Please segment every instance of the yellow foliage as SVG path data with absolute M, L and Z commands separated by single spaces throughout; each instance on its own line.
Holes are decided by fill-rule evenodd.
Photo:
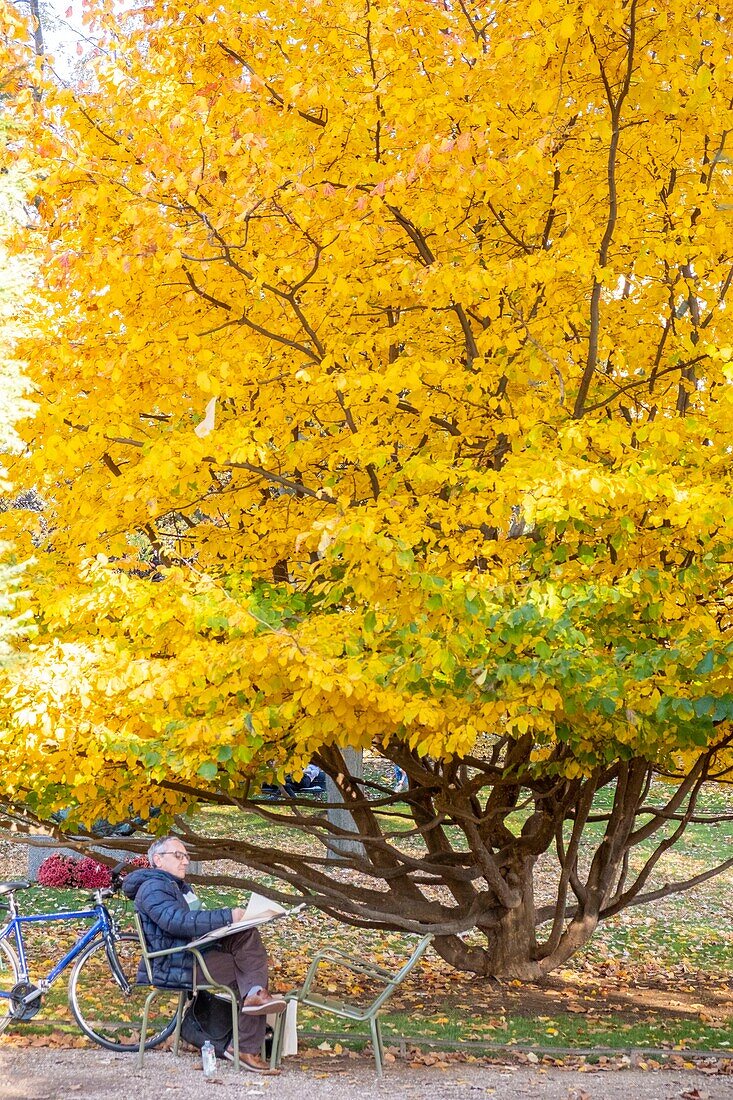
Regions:
M 732 243 L 728 2 L 708 12 L 661 0 L 593 5 L 577 0 L 519 0 L 492 21 L 475 5 L 357 3 L 352 0 L 287 0 L 268 10 L 250 0 L 216 9 L 152 0 L 141 14 L 93 13 L 102 47 L 85 84 L 46 89 L 38 107 L 47 127 L 30 152 L 46 175 L 37 197 L 38 284 L 20 351 L 31 365 L 40 407 L 13 471 L 16 485 L 34 485 L 45 502 L 46 543 L 36 562 L 32 602 L 41 633 L 19 673 L 6 674 L 3 734 L 7 783 L 37 790 L 48 771 L 91 804 L 134 802 L 147 778 L 179 784 L 155 797 L 178 809 L 202 782 L 242 783 L 261 769 L 306 761 L 319 744 L 404 741 L 424 755 L 465 754 L 485 735 L 534 736 L 538 768 L 562 744 L 569 778 L 628 750 L 673 765 L 727 732 L 733 406 L 730 380 Z

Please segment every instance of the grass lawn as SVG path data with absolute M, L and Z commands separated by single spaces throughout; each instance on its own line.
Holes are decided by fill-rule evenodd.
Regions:
M 458 1046 L 480 1044 L 553 1049 L 612 1049 L 727 1050 L 733 1042 L 733 929 L 731 921 L 733 875 L 730 871 L 688 892 L 627 910 L 604 923 L 588 946 L 542 983 L 498 982 L 455 972 L 430 952 L 388 1006 L 383 1019 L 384 1037 Z M 282 990 L 298 985 L 314 949 L 332 943 L 397 968 L 410 949 L 410 936 L 347 928 L 314 911 L 306 911 L 301 917 L 271 925 L 264 931 L 273 963 L 272 985 Z M 664 858 L 655 882 L 686 878 L 730 856 L 733 822 L 690 826 L 682 841 Z M 8 1038 L 45 1030 L 77 1036 L 66 1007 L 64 977 L 48 992 L 42 1012 L 29 1024 L 11 1026 Z M 215 836 L 231 832 L 266 840 L 269 830 L 262 823 L 227 810 L 203 810 L 196 824 Z M 36 925 L 27 936 L 36 975 L 73 940 L 73 929 L 55 925 L 52 934 Z M 37 888 L 19 895 L 23 911 L 47 911 L 62 906 L 79 907 L 84 891 Z M 303 1040 L 350 1033 L 341 1021 L 301 1009 L 300 1024 Z M 198 890 L 208 907 L 242 901 L 239 892 L 204 886 Z M 326 978 L 330 994 L 358 997 L 355 985 L 344 972 L 334 972 Z M 704 809 L 733 809 L 733 793 L 720 789 L 710 792 Z M 112 904 L 123 924 L 130 924 L 130 906 L 116 898 Z M 647 845 L 634 854 L 634 865 L 640 867 L 651 849 Z M 350 1046 L 363 1042 L 363 1034 L 352 1028 Z M 550 871 L 539 868 L 539 893 Z

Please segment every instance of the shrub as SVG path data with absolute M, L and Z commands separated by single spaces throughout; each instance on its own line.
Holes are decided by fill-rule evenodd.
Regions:
M 76 862 L 70 857 L 57 853 L 46 858 L 38 868 L 37 878 L 39 885 L 54 887 L 70 886 L 75 884 L 75 872 Z
M 140 868 L 150 868 L 150 863 L 146 855 L 140 855 L 125 863 L 125 873 L 132 870 Z
M 111 885 L 111 872 L 109 868 L 90 857 L 85 857 L 74 865 L 73 881 L 76 886 L 82 888 L 92 888 L 105 887 Z

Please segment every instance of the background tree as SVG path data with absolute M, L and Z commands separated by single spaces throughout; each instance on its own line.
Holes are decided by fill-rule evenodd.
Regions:
M 335 779 L 356 821 L 365 852 L 347 861 L 364 876 L 346 886 L 328 874 L 322 857 L 232 839 L 226 853 L 352 923 L 437 931 L 436 949 L 454 964 L 481 973 L 538 977 L 568 958 L 610 913 L 691 883 L 655 885 L 652 872 L 692 819 L 705 783 L 730 777 L 731 715 L 731 321 L 727 301 L 733 270 L 730 224 L 728 5 L 710 12 L 661 0 L 525 2 L 499 7 L 340 0 L 217 9 L 156 2 L 123 21 L 97 12 L 94 35 L 109 34 L 88 85 L 45 98 L 56 142 L 42 196 L 42 278 L 34 308 L 46 331 L 26 341 L 41 404 L 17 478 L 38 483 L 51 531 L 34 576 L 39 641 L 4 689 L 3 779 L 6 808 L 44 816 L 73 800 L 83 821 L 162 808 L 161 823 L 204 800 L 235 804 L 329 842 L 338 830 L 296 803 L 280 809 L 251 801 L 263 775 L 297 771 L 313 758 Z M 406 769 L 412 855 L 394 831 L 394 794 L 350 778 L 340 749 L 367 746 Z M 540 857 L 557 863 L 554 898 L 535 900 L 533 882 Z M 645 864 L 631 858 L 635 845 L 656 836 L 659 844 Z M 221 841 L 190 835 L 197 855 L 221 853 Z M 602 822 L 603 838 L 588 849 L 586 825 Z

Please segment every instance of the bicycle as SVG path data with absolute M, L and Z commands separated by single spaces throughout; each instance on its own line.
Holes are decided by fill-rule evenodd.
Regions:
M 0 1033 L 12 1022 L 23 1022 L 32 1019 L 40 1010 L 43 996 L 66 969 L 73 964 L 68 984 L 68 1000 L 73 1015 L 82 1032 L 101 1046 L 114 1051 L 137 1051 L 144 1003 L 149 987 L 136 981 L 141 952 L 138 936 L 122 931 L 104 901 L 119 892 L 121 865 L 114 869 L 111 887 L 97 888 L 88 899 L 89 909 L 24 915 L 19 912 L 14 893 L 32 886 L 28 881 L 0 882 L 0 910 L 8 910 L 8 921 L 0 930 Z M 93 918 L 94 924 L 80 935 L 69 951 L 54 965 L 47 975 L 35 983 L 30 980 L 23 930 L 24 925 Z M 175 1029 L 178 996 L 177 992 L 168 1003 L 164 997 L 156 1007 L 156 1016 L 150 1023 L 153 1032 L 144 1045 L 149 1050 L 164 1041 Z

